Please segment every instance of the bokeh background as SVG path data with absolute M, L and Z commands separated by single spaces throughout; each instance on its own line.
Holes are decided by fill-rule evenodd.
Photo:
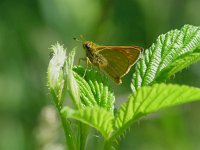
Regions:
M 0 150 L 64 150 L 62 143 L 64 142 L 62 130 L 60 127 L 46 84 L 46 74 L 49 58 L 49 48 L 58 41 L 70 50 L 75 46 L 78 46 L 76 58 L 84 57 L 84 52 L 81 47 L 81 43 L 73 40 L 73 37 L 78 37 L 81 33 L 85 39 L 94 41 L 99 44 L 106 45 L 138 45 L 147 48 L 156 40 L 157 36 L 172 29 L 179 29 L 185 24 L 200 26 L 200 0 L 128 0 L 124 1 L 120 0 L 18 0 L 0 0 Z M 120 143 L 120 149 L 127 150 L 200 150 L 200 103 L 196 102 L 167 109 L 146 117 L 132 126 Z M 200 87 L 200 64 L 197 63 L 179 73 L 168 82 L 183 84 Z M 120 104 L 130 93 L 130 84 L 131 72 L 125 77 L 123 85 L 117 87 L 113 85 L 115 93 L 117 93 L 117 104 Z

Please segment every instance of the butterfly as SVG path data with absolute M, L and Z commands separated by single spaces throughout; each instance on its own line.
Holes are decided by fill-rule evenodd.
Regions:
M 143 48 L 138 46 L 100 46 L 91 41 L 87 41 L 83 42 L 83 47 L 86 51 L 86 57 L 87 61 L 105 72 L 114 80 L 116 84 L 121 84 L 122 82 L 122 77 L 126 75 L 129 71 L 132 66 L 138 61 L 141 56 L 143 52 Z

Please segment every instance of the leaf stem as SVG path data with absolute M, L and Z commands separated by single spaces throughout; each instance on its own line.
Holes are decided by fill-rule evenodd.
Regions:
M 113 144 L 112 146 L 113 140 L 111 139 L 107 140 L 105 140 L 104 143 L 104 150 L 112 150 L 112 148 Z
M 70 125 L 70 124 L 66 119 L 66 118 L 62 113 L 61 111 L 63 107 L 61 102 L 60 104 L 59 101 L 54 91 L 52 90 L 50 90 L 52 96 L 57 109 L 59 113 L 60 118 L 61 120 L 65 135 L 66 140 L 66 144 L 69 150 L 76 150 L 74 143 L 74 140 L 72 132 Z
M 64 131 L 65 132 L 66 142 L 67 145 L 69 150 L 76 150 L 76 148 L 74 144 L 74 140 L 72 132 L 70 125 L 70 124 L 67 120 L 65 116 L 63 116 L 62 112 L 61 114 L 61 109 L 58 108 L 60 117 Z
M 85 148 L 86 142 L 88 135 L 89 131 L 89 127 L 85 124 L 84 125 L 81 121 L 79 125 L 80 129 L 80 150 L 84 150 Z

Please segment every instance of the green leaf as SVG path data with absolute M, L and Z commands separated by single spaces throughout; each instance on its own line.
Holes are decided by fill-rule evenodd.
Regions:
M 134 94 L 130 96 L 129 100 L 121 106 L 117 115 L 115 122 L 115 127 L 117 130 L 115 134 L 116 135 L 120 135 L 132 122 L 141 117 L 150 113 L 160 110 L 160 109 L 180 104 L 197 100 L 200 100 L 200 89 L 192 87 L 186 86 L 175 85 L 169 84 L 170 85 L 162 84 L 156 84 L 151 87 L 152 86 L 145 86 L 137 90 Z
M 93 106 L 97 106 L 97 105 L 111 111 L 113 111 L 114 107 L 115 98 L 113 93 L 108 85 L 108 81 L 106 77 L 101 75 L 99 72 L 93 69 L 89 69 L 85 70 L 85 69 L 79 66 L 80 67 L 74 67 L 75 77 L 77 82 L 79 86 L 80 91 L 80 95 L 81 101 L 84 106 L 88 106 L 92 107 Z
M 197 62 L 200 60 L 200 51 L 196 51 L 198 52 L 195 52 L 188 54 L 182 58 L 182 57 L 177 59 L 176 61 L 172 63 L 169 67 L 164 70 L 163 71 L 157 79 L 157 81 L 162 81 L 163 78 L 166 78 L 164 79 L 168 78 L 173 75 L 177 72 L 187 67 L 188 66 Z
M 99 131 L 104 137 L 105 139 L 109 138 L 110 135 L 113 131 L 113 119 L 114 117 L 112 113 L 103 108 L 96 106 L 98 107 L 86 107 L 78 110 L 74 110 L 68 107 L 63 108 L 62 113 L 64 115 L 68 118 L 72 118 L 80 121 L 88 125 L 93 127 Z
M 193 63 L 199 60 L 200 51 L 194 51 L 197 50 L 200 46 L 200 27 L 195 27 L 190 25 L 186 25 L 180 30 L 173 30 L 163 35 L 160 35 L 157 40 L 156 43 L 152 45 L 149 49 L 145 50 L 145 52 L 143 56 L 136 65 L 135 70 L 135 74 L 134 72 L 131 87 L 133 91 L 142 86 L 148 85 L 152 85 L 153 83 L 160 82 L 164 80 L 179 71 Z
M 74 78 L 74 73 L 72 69 L 73 69 L 74 58 L 76 49 L 75 47 L 68 55 L 68 57 L 66 61 L 66 68 L 65 66 L 66 72 L 67 82 L 68 88 L 70 95 L 71 96 L 74 103 L 77 109 L 78 107 L 79 109 L 80 101 L 80 90 L 77 82 L 76 81 L 75 76 Z

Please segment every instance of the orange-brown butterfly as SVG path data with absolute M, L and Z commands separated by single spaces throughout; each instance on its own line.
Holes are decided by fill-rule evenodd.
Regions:
M 86 51 L 86 57 L 87 61 L 91 63 L 95 66 L 104 71 L 114 80 L 116 84 L 121 84 L 122 82 L 121 78 L 127 74 L 132 66 L 137 62 L 141 55 L 143 51 L 143 48 L 138 46 L 100 46 L 90 41 L 86 41 L 84 42 L 83 43 L 83 47 Z

